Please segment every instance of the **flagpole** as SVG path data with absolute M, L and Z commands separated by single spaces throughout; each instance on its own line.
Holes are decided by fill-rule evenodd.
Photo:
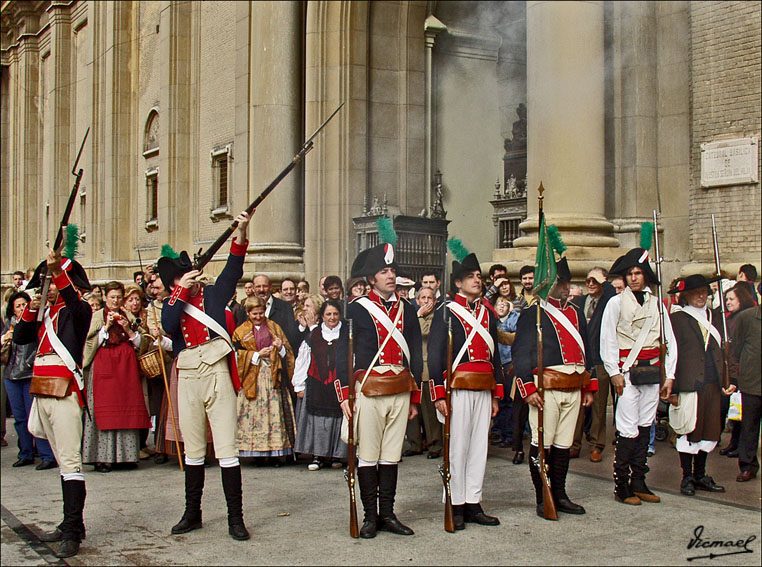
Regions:
M 543 492 L 543 498 L 544 518 L 550 520 L 557 520 L 558 516 L 550 485 L 544 445 L 544 375 L 543 336 L 541 324 L 542 297 L 538 294 L 536 305 L 537 351 L 537 392 L 541 401 L 538 407 L 538 436 L 539 468 Z M 539 216 L 538 239 L 538 260 L 540 256 L 540 249 L 544 241 L 544 246 L 548 247 L 547 236 L 543 233 L 545 229 L 543 207 L 543 196 L 544 188 L 541 182 L 538 188 L 538 206 Z M 539 274 L 535 274 L 536 281 Z

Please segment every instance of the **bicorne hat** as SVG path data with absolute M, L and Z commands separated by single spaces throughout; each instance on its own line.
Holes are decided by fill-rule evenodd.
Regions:
M 556 262 L 557 281 L 562 282 L 571 281 L 572 277 L 568 263 L 567 258 L 563 257 Z
M 380 244 L 371 248 L 361 251 L 355 259 L 351 269 L 351 278 L 359 278 L 372 276 L 387 267 L 391 267 L 398 272 L 398 266 L 394 259 L 394 247 L 390 244 Z
M 157 262 L 157 266 L 161 280 L 165 288 L 169 291 L 175 284 L 175 279 L 192 270 L 193 266 L 187 251 L 182 251 L 178 254 L 173 251 L 170 247 L 166 246 L 162 248 L 162 255 Z
M 647 279 L 649 284 L 659 285 L 659 282 L 651 267 L 650 268 L 648 250 L 643 248 L 633 248 L 624 255 L 619 257 L 613 264 L 609 271 L 610 274 L 620 275 L 626 277 L 627 273 L 630 268 L 637 267 L 641 268 Z
M 62 260 L 61 267 L 67 274 L 71 281 L 78 289 L 88 291 L 92 289 L 86 273 L 83 267 L 77 261 L 64 257 Z M 42 283 L 42 277 L 43 270 L 47 270 L 47 261 L 43 261 L 37 267 L 32 277 L 26 285 L 27 290 L 35 289 L 40 287 Z
M 709 284 L 720 280 L 721 278 L 717 276 L 708 279 L 704 276 L 700 274 L 695 274 L 679 280 L 676 286 L 668 291 L 669 294 L 674 294 L 704 287 L 709 287 Z

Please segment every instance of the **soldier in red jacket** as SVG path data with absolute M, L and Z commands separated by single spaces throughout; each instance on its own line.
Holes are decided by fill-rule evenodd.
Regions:
M 61 559 L 78 554 L 80 541 L 86 536 L 83 515 L 86 493 L 84 474 L 82 468 L 81 442 L 83 429 L 82 408 L 85 402 L 81 370 L 83 351 L 92 314 L 89 304 L 81 298 L 79 290 L 91 290 L 86 273 L 80 264 L 51 250 L 46 262 L 41 263 L 27 286 L 30 290 L 42 284 L 42 271 L 45 266 L 52 277 L 48 298 L 52 299 L 51 307 L 41 307 L 38 295 L 28 305 L 14 331 L 13 340 L 20 345 L 39 341 L 30 390 L 39 416 L 39 422 L 58 462 L 62 479 L 64 519 L 54 531 L 41 537 L 43 541 L 63 541 L 55 555 Z M 43 324 L 37 322 L 37 311 L 41 308 L 45 309 Z
M 201 502 L 205 477 L 204 457 L 207 449 L 206 424 L 208 419 L 213 434 L 215 455 L 219 461 L 228 511 L 229 534 L 236 540 L 245 540 L 250 537 L 243 520 L 241 471 L 236 448 L 237 414 L 237 393 L 240 383 L 231 358 L 233 349 L 227 325 L 226 307 L 243 273 L 243 266 L 248 243 L 246 235 L 250 215 L 243 211 L 235 220 L 238 224 L 226 265 L 213 285 L 203 286 L 196 280 L 202 273 L 194 269 L 185 250 L 176 258 L 164 256 L 157 262 L 161 280 L 172 295 L 165 300 L 161 316 L 163 328 L 173 340 L 173 352 L 177 355 L 179 422 L 185 448 L 185 512 L 181 519 L 171 530 L 174 535 L 183 534 L 202 527 Z

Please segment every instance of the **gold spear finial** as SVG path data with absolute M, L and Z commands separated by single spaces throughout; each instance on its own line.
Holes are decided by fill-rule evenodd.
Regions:
M 539 198 L 542 199 L 543 197 L 544 188 L 542 182 L 540 182 L 538 189 Z

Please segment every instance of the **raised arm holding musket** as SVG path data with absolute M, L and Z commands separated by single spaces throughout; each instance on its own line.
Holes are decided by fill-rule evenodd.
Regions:
M 74 260 L 71 246 L 66 246 L 69 257 L 63 258 L 57 250 L 50 249 L 47 259 L 39 265 L 28 285 L 29 289 L 40 287 L 45 272 L 51 276 L 51 306 L 46 308 L 37 295 L 27 307 L 15 328 L 13 339 L 17 344 L 27 344 L 39 339 L 30 390 L 40 418 L 37 425 L 43 429 L 58 463 L 62 480 L 64 520 L 53 532 L 40 536 L 43 541 L 63 541 L 54 555 L 61 558 L 69 557 L 78 553 L 80 542 L 85 536 L 83 513 L 86 491 L 82 461 L 81 444 L 83 428 L 82 413 L 85 401 L 81 370 L 83 352 L 92 314 L 89 304 L 81 298 L 80 290 L 90 290 L 91 286 L 81 265 Z M 38 312 L 42 312 L 43 324 L 38 322 Z
M 248 244 L 246 233 L 250 218 L 245 210 L 235 218 L 236 234 L 225 266 L 213 285 L 204 286 L 198 281 L 201 271 L 194 269 L 187 252 L 183 251 L 176 257 L 165 256 L 159 259 L 158 268 L 163 284 L 172 293 L 164 302 L 161 317 L 162 327 L 172 340 L 173 350 L 177 357 L 180 430 L 184 440 L 185 458 L 185 511 L 180 521 L 171 529 L 174 535 L 183 534 L 202 527 L 201 504 L 205 475 L 204 458 L 207 449 L 206 424 L 208 419 L 213 434 L 215 455 L 219 461 L 223 487 L 227 504 L 229 533 L 234 540 L 245 540 L 250 537 L 243 520 L 241 471 L 236 449 L 237 415 L 237 392 L 241 386 L 237 373 L 231 339 L 226 326 L 226 306 L 243 274 L 243 266 Z
M 487 307 L 481 297 L 482 281 L 480 264 L 475 254 L 468 252 L 459 240 L 451 239 L 448 243 L 456 259 L 452 265 L 452 279 L 457 292 L 452 302 L 440 305 L 437 310 L 448 310 L 447 318 L 436 313 L 431 326 L 428 347 L 428 361 L 429 375 L 435 386 L 429 390 L 441 421 L 449 418 L 449 460 L 450 491 L 455 531 L 464 529 L 466 522 L 492 526 L 500 525 L 498 518 L 485 514 L 480 504 L 488 450 L 490 421 L 498 412 L 498 402 L 503 396 L 503 376 L 499 358 L 496 317 L 491 307 Z M 452 332 L 452 368 L 448 364 L 448 327 L 445 318 L 450 320 Z M 451 389 L 450 404 L 447 403 L 447 389 Z
M 359 534 L 361 538 L 374 538 L 379 529 L 402 535 L 412 535 L 414 531 L 397 520 L 394 510 L 398 473 L 407 420 L 417 415 L 420 398 L 420 385 L 423 365 L 421 331 L 415 311 L 408 302 L 395 294 L 397 266 L 394 260 L 393 234 L 381 239 L 384 243 L 361 252 L 353 262 L 351 277 L 367 277 L 373 288 L 368 296 L 355 299 L 348 305 L 346 317 L 353 321 L 354 351 L 355 402 L 353 412 L 348 398 L 349 374 L 347 347 L 340 344 L 337 353 L 337 371 L 336 390 L 345 418 L 352 419 L 358 442 L 358 468 L 357 475 L 364 512 L 364 521 Z

